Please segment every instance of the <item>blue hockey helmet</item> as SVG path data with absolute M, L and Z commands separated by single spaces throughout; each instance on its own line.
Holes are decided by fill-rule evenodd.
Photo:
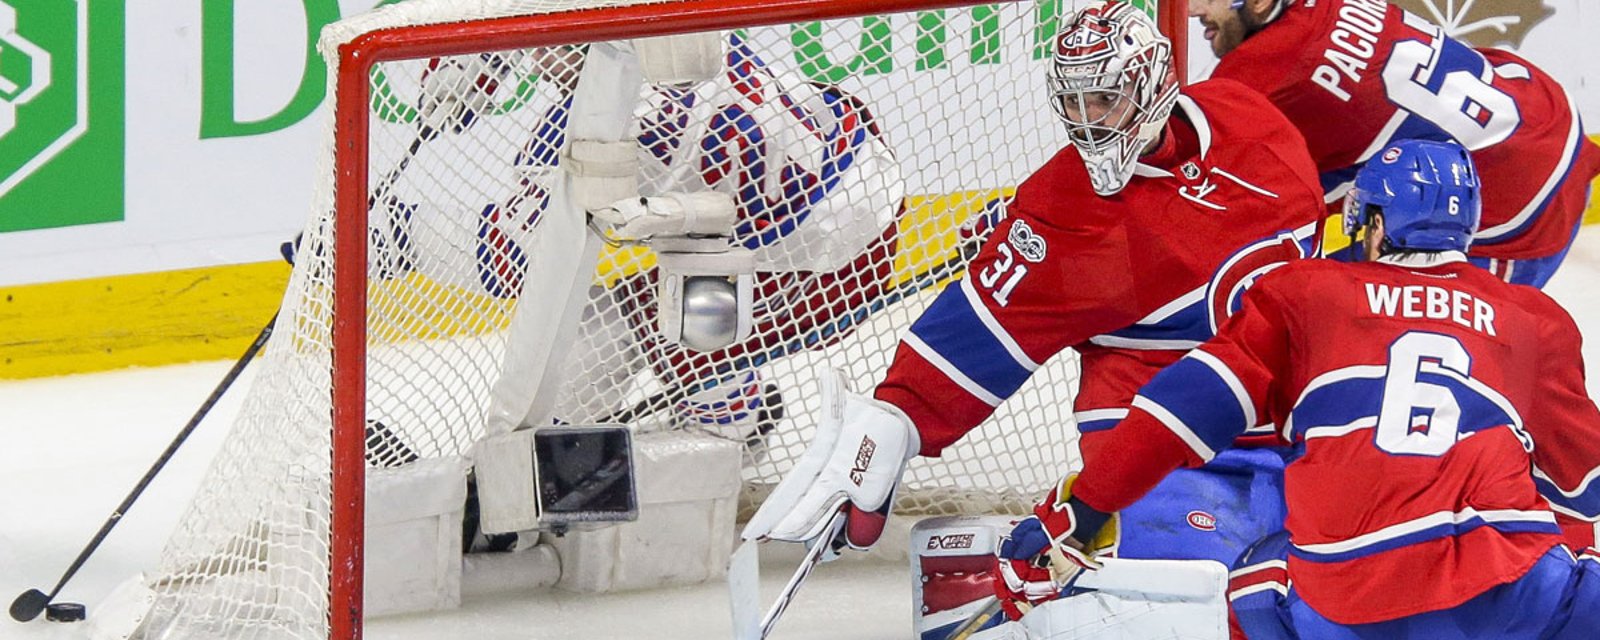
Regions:
M 1402 140 L 1390 144 L 1361 168 L 1346 199 L 1344 211 L 1344 231 L 1350 236 L 1369 223 L 1374 209 L 1383 215 L 1386 248 L 1396 250 L 1441 251 L 1467 249 L 1479 224 L 1481 209 L 1478 175 L 1467 150 L 1458 144 L 1423 140 Z

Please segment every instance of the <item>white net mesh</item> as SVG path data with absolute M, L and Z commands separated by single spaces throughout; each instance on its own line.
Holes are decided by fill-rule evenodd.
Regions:
M 556 329 L 571 348 L 557 368 L 563 383 L 547 417 L 573 424 L 616 419 L 638 429 L 696 429 L 747 442 L 747 507 L 782 477 L 803 451 L 817 422 L 817 367 L 837 367 L 862 391 L 881 379 L 902 334 L 946 281 L 960 274 L 973 237 L 957 228 L 1002 207 L 1013 186 L 1063 145 L 1064 135 L 1045 103 L 1043 67 L 1056 24 L 1072 3 L 1047 0 L 744 28 L 724 33 L 721 73 L 684 87 L 642 86 L 626 127 L 638 150 L 640 194 L 714 189 L 733 196 L 740 218 L 732 240 L 757 252 L 754 335 L 724 350 L 697 354 L 656 333 L 655 257 L 647 247 L 607 248 L 591 278 L 578 326 Z M 485 433 L 494 388 L 517 389 L 518 379 L 501 379 L 519 349 L 509 329 L 521 302 L 549 306 L 566 288 L 525 272 L 551 216 L 567 213 L 560 160 L 574 87 L 609 68 L 586 60 L 596 50 L 631 56 L 628 44 L 590 44 L 573 32 L 575 45 L 380 63 L 370 75 L 367 356 L 368 464 L 383 466 L 464 452 Z M 276 332 L 237 424 L 164 556 L 155 586 L 159 596 L 144 638 L 320 638 L 328 636 L 332 283 L 332 149 L 330 136 L 315 212 L 306 229 Z M 912 464 L 897 510 L 922 514 L 1020 512 L 1069 460 L 1075 358 L 1047 362 L 994 416 L 939 458 Z M 399 3 L 334 25 L 323 35 L 324 56 L 333 60 L 337 46 L 375 29 L 610 6 L 618 3 L 440 0 Z

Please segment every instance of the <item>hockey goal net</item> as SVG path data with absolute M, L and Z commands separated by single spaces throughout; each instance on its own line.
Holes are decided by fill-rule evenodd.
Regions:
M 310 638 L 359 637 L 363 476 L 368 467 L 466 453 L 492 423 L 620 421 L 637 430 L 697 429 L 746 443 L 746 503 L 754 506 L 802 454 L 818 420 L 817 369 L 832 366 L 864 391 L 880 380 L 904 332 L 945 282 L 960 276 L 985 214 L 1000 211 L 1015 185 L 1065 143 L 1044 99 L 1044 67 L 1057 24 L 1075 8 L 1068 0 L 991 4 L 933 0 L 699 0 L 638 4 L 600 0 L 415 0 L 386 6 L 329 27 L 322 39 L 333 105 L 315 209 L 304 232 L 276 331 L 239 419 L 163 556 L 148 637 Z M 632 85 L 626 135 L 637 140 L 639 193 L 713 189 L 730 194 L 741 216 L 732 240 L 757 252 L 753 336 L 710 354 L 684 350 L 656 333 L 656 259 L 648 246 L 606 247 L 575 289 L 549 280 L 549 256 L 573 249 L 539 237 L 572 209 L 561 182 L 568 133 L 583 128 L 582 83 L 628 57 L 628 39 L 707 30 L 722 32 L 723 70 L 691 85 Z M 897 510 L 917 514 L 1018 512 L 1052 481 L 1070 458 L 1076 360 L 1066 353 L 1043 366 L 994 416 L 940 458 L 913 462 Z M 513 327 L 519 314 L 567 307 L 569 289 L 581 296 L 545 348 L 561 361 L 528 363 Z M 553 372 L 540 408 L 512 402 L 530 366 Z M 1176 6 L 1162 20 L 1182 26 Z

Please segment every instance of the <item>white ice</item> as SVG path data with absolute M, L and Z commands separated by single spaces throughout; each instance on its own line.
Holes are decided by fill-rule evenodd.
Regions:
M 47 592 L 226 372 L 232 362 L 214 362 L 0 383 L 0 602 L 33 587 Z M 457 611 L 369 620 L 366 638 L 399 640 L 605 638 L 685 638 L 730 637 L 726 587 L 721 582 L 694 587 L 600 596 L 544 591 L 507 594 L 470 601 Z M 154 567 L 163 544 L 229 423 L 251 374 L 248 369 L 236 388 L 225 397 L 56 599 L 86 603 L 91 608 L 127 575 Z M 893 638 L 910 636 L 910 572 L 902 562 L 834 562 L 818 569 L 780 622 L 774 638 Z M 1583 352 L 1593 372 L 1600 355 L 1600 297 L 1593 288 L 1600 280 L 1600 227 L 1585 227 L 1566 263 L 1547 290 L 1569 310 L 1589 340 Z M 81 625 L 44 622 L 23 624 L 0 619 L 0 639 L 32 640 L 82 638 Z M 763 566 L 765 599 L 775 595 L 797 555 L 769 552 Z M 1597 397 L 1600 383 L 1590 379 L 1590 394 Z

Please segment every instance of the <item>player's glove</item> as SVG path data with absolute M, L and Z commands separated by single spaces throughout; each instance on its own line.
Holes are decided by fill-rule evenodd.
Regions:
M 1035 507 L 1035 515 L 1018 522 L 1009 535 L 1003 538 L 996 553 L 997 573 L 1003 578 L 994 585 L 1006 614 L 1013 620 L 1018 619 L 1035 605 L 1054 599 L 1084 571 L 1098 569 L 1101 565 L 1095 558 L 1114 547 L 1117 537 L 1118 522 L 1116 515 L 1098 511 L 1071 496 L 1071 485 L 1077 476 L 1070 474 Z
M 899 482 L 908 461 L 918 453 L 921 439 L 908 418 L 900 410 L 887 403 L 849 392 L 838 372 L 829 371 L 821 377 L 823 406 L 822 419 L 810 447 L 748 522 L 741 536 L 745 540 L 767 539 L 867 549 L 881 536 Z M 837 540 L 821 540 L 832 517 L 842 509 L 847 510 L 845 524 Z
M 702 192 L 671 192 L 649 197 L 627 198 L 590 211 L 595 220 L 611 227 L 613 237 L 623 240 L 635 240 L 659 236 L 726 236 L 731 234 L 736 222 L 737 214 L 732 198 L 720 192 L 706 191 Z
M 504 75 L 510 70 L 512 63 L 504 54 L 485 53 L 478 56 L 460 56 L 430 59 L 422 75 L 418 111 L 420 121 L 426 138 L 446 130 L 458 133 L 471 126 L 478 116 L 493 105 L 492 100 Z

